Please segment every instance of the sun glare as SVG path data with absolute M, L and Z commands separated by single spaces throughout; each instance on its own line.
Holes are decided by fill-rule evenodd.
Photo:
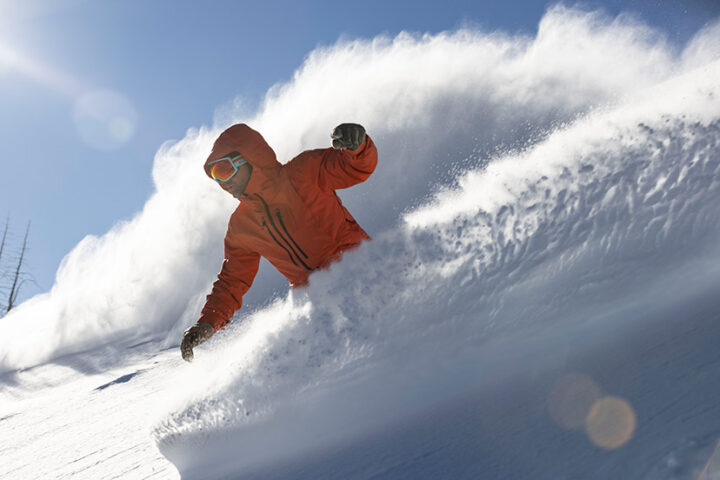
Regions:
M 11 71 L 18 60 L 18 54 L 14 51 L 0 44 L 0 76 L 5 76 Z
M 137 120 L 136 111 L 130 100 L 121 93 L 106 89 L 95 89 L 85 85 L 72 76 L 40 62 L 0 42 L 0 78 L 9 78 L 14 75 L 29 80 L 44 87 L 49 88 L 70 98 L 73 105 L 72 116 L 80 138 L 88 145 L 101 150 L 112 150 L 126 143 L 134 136 Z
M 35 60 L 13 48 L 0 43 L 0 75 L 6 76 L 15 74 L 29 79 L 35 82 L 64 94 L 73 96 L 77 96 L 83 89 L 79 82 L 73 77 Z

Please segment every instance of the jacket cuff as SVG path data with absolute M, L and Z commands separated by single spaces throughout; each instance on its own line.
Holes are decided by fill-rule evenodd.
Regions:
M 347 150 L 350 152 L 354 155 L 359 155 L 363 153 L 367 148 L 370 145 L 371 141 L 370 137 L 366 132 L 364 142 L 355 150 Z
M 230 320 L 223 317 L 221 313 L 214 310 L 210 312 L 203 312 L 197 322 L 198 323 L 205 323 L 210 324 L 213 328 L 215 333 L 225 328 L 230 322 Z

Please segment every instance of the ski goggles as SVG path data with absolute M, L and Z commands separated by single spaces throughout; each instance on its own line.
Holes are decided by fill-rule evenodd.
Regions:
M 238 152 L 233 152 L 228 155 L 219 159 L 212 161 L 207 164 L 210 169 L 210 174 L 212 178 L 218 182 L 226 182 L 235 176 L 241 166 L 249 162 Z

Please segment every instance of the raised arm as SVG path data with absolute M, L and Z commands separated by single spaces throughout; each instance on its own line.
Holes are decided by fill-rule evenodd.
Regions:
M 333 148 L 312 151 L 321 154 L 317 167 L 318 183 L 322 189 L 333 190 L 347 188 L 364 181 L 371 175 L 376 167 L 378 159 L 377 150 L 372 140 L 361 125 L 346 123 L 335 128 L 331 136 Z
M 291 180 L 296 187 L 301 189 L 317 187 L 327 192 L 347 188 L 364 181 L 373 173 L 378 161 L 378 155 L 377 150 L 371 138 L 366 134 L 362 126 L 355 124 L 342 124 L 333 131 L 332 139 L 334 147 L 330 148 L 309 150 L 303 152 L 291 160 L 287 165 Z M 347 138 L 339 135 L 338 129 L 347 125 L 358 126 L 362 135 L 357 135 L 358 131 L 347 133 Z

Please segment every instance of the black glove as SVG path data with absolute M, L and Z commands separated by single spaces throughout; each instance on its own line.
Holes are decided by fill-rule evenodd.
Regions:
M 338 149 L 342 149 L 357 150 L 365 141 L 365 128 L 358 124 L 348 123 L 344 123 L 336 126 L 331 135 L 333 148 Z
M 193 348 L 203 343 L 213 336 L 214 332 L 213 326 L 208 323 L 200 322 L 187 329 L 184 333 L 180 348 L 183 359 L 189 362 L 193 360 L 194 356 L 193 352 Z

